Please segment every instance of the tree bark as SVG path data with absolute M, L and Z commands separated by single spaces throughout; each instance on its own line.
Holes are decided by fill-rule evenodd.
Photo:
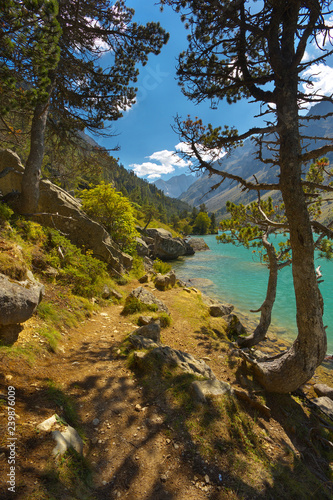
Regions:
M 298 335 L 291 348 L 282 356 L 262 362 L 255 363 L 255 372 L 258 379 L 267 390 L 274 392 L 286 393 L 295 390 L 310 379 L 325 357 L 327 345 L 326 334 L 323 323 L 321 297 L 315 273 L 313 236 L 304 193 L 301 183 L 301 166 L 300 155 L 301 151 L 298 119 L 297 90 L 298 75 L 290 70 L 284 72 L 284 76 L 277 83 L 277 109 L 280 150 L 280 186 L 290 230 L 290 238 L 292 250 L 292 271 L 296 302 Z M 292 38 L 288 45 L 291 54 L 294 49 L 294 43 Z M 286 49 L 285 54 L 286 62 L 288 59 L 288 53 Z
M 237 344 L 241 347 L 251 347 L 262 341 L 266 336 L 269 327 L 271 323 L 271 315 L 276 296 L 277 283 L 279 266 L 278 265 L 275 249 L 273 244 L 269 242 L 265 234 L 262 239 L 269 261 L 269 276 L 265 301 L 264 301 L 259 310 L 260 310 L 261 314 L 259 323 L 252 334 L 246 337 L 238 337 Z
M 46 125 L 48 113 L 49 102 L 38 102 L 36 104 L 32 121 L 30 139 L 30 152 L 26 163 L 22 181 L 22 188 L 19 203 L 19 212 L 23 214 L 33 213 L 37 211 L 37 209 L 39 198 L 39 186 L 41 175 L 41 171 L 44 154 L 44 145 Z

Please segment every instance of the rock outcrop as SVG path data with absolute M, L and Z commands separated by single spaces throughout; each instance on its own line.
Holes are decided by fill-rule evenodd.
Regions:
M 188 242 L 191 246 L 195 252 L 201 251 L 205 251 L 210 250 L 209 247 L 203 238 L 198 237 L 196 238 L 191 237 Z
M 122 252 L 119 248 L 113 241 L 105 229 L 99 224 L 91 219 L 82 211 L 80 202 L 64 190 L 47 180 L 40 181 L 40 194 L 38 208 L 38 213 L 30 217 L 35 221 L 47 226 L 57 229 L 64 233 L 73 244 L 86 249 L 92 250 L 94 256 L 106 262 L 113 271 L 120 274 L 126 270 L 130 269 L 132 265 L 132 257 Z M 0 150 L 0 191 L 3 196 L 8 195 L 13 192 L 20 192 L 24 168 L 16 154 L 9 150 Z
M 153 306 L 153 305 L 157 306 L 157 310 L 161 312 L 165 312 L 169 315 L 169 311 L 167 307 L 161 300 L 156 297 L 150 292 L 143 287 L 139 287 L 135 289 L 131 291 L 131 292 L 128 296 L 129 300 L 132 296 L 138 300 L 143 304 L 149 306 Z
M 35 311 L 42 298 L 44 287 L 39 282 L 35 280 L 31 272 L 28 271 L 26 280 L 22 281 L 18 281 L 11 279 L 0 273 L 0 326 L 5 326 L 22 323 L 29 319 Z
M 162 228 L 148 228 L 144 230 L 141 228 L 137 228 L 141 234 L 141 238 L 138 242 L 138 249 L 141 254 L 150 257 L 154 259 L 158 258 L 165 261 L 174 260 L 181 256 L 192 255 L 195 253 L 191 245 L 186 240 L 179 237 L 174 238 L 170 232 Z
M 14 327 L 28 320 L 36 310 L 38 305 L 42 299 L 44 290 L 44 286 L 34 279 L 32 273 L 28 271 L 26 280 L 22 281 L 14 280 L 0 273 L 0 338 L 6 343 L 12 343 L 17 339 L 18 329 Z
M 157 289 L 162 290 L 166 290 L 167 288 L 174 287 L 176 283 L 177 279 L 174 271 L 173 270 L 168 273 L 164 275 L 158 273 L 155 278 L 154 282 Z

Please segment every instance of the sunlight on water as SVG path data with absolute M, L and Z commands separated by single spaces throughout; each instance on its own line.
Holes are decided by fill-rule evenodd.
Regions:
M 249 316 L 254 318 L 259 316 L 248 311 L 258 309 L 265 298 L 268 275 L 268 269 L 260 263 L 251 250 L 229 244 L 218 244 L 214 235 L 203 237 L 211 249 L 208 251 L 198 252 L 194 255 L 172 263 L 178 278 L 185 280 L 192 280 L 191 284 L 199 288 L 209 295 L 234 304 L 236 309 Z M 279 271 L 277 296 L 272 315 L 272 324 L 282 329 L 286 338 L 293 339 L 297 336 L 295 316 L 295 300 L 293 294 L 291 267 L 287 267 Z M 333 262 L 317 258 L 316 265 L 320 265 L 324 280 L 320 286 L 325 305 L 324 322 L 328 326 L 327 330 L 328 344 L 328 352 L 333 354 L 333 287 L 332 283 L 333 271 Z

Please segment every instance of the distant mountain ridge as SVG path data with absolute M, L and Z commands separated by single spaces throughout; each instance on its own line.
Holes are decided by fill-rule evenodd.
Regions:
M 208 173 L 204 173 L 201 177 L 197 178 L 187 191 L 180 196 L 180 199 L 196 207 L 205 202 L 208 212 L 215 212 L 218 219 L 225 217 L 226 213 L 225 205 L 227 201 L 246 204 L 256 199 L 256 192 L 242 192 L 239 186 L 234 182 L 227 180 L 223 183 L 215 191 L 210 191 L 211 187 L 222 179 L 217 174 L 209 177 Z M 248 180 L 254 180 L 254 174 L 259 182 L 277 182 L 278 169 L 262 163 L 256 158 L 256 151 L 255 144 L 249 139 L 245 141 L 243 146 L 236 149 L 227 157 L 223 159 L 221 165 L 215 164 L 216 168 L 238 175 Z M 306 136 L 327 137 L 333 137 L 333 116 L 309 122 L 304 119 L 304 127 L 301 134 L 305 135 L 305 125 L 306 127 Z M 326 102 L 321 102 L 310 109 L 307 115 L 318 115 L 322 116 L 333 111 L 333 104 Z M 325 143 L 322 141 L 307 140 L 308 144 L 312 147 L 319 147 Z M 329 158 L 331 165 L 333 165 L 333 152 L 324 155 Z
M 175 176 L 166 181 L 161 179 L 156 180 L 154 183 L 157 188 L 164 192 L 165 195 L 174 198 L 179 198 L 182 194 L 186 192 L 191 185 L 195 182 L 196 178 L 192 175 L 180 174 L 182 175 Z

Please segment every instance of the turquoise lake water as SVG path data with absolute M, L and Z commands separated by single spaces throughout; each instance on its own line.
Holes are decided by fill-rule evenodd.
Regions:
M 265 298 L 268 278 L 268 269 L 253 255 L 252 250 L 247 250 L 242 247 L 236 247 L 231 244 L 218 244 L 214 235 L 203 237 L 211 250 L 198 252 L 194 256 L 186 257 L 172 264 L 178 278 L 185 280 L 191 279 L 193 285 L 210 295 L 233 304 L 237 310 L 254 319 L 260 315 L 248 311 L 258 309 Z M 279 271 L 277 295 L 272 316 L 272 325 L 277 328 L 282 335 L 291 340 L 295 339 L 297 335 L 295 316 L 295 301 L 293 293 L 291 267 L 287 267 Z M 324 282 L 319 285 L 324 299 L 324 324 L 327 325 L 328 353 L 333 353 L 333 263 L 317 257 L 315 263 L 316 267 L 320 264 Z

